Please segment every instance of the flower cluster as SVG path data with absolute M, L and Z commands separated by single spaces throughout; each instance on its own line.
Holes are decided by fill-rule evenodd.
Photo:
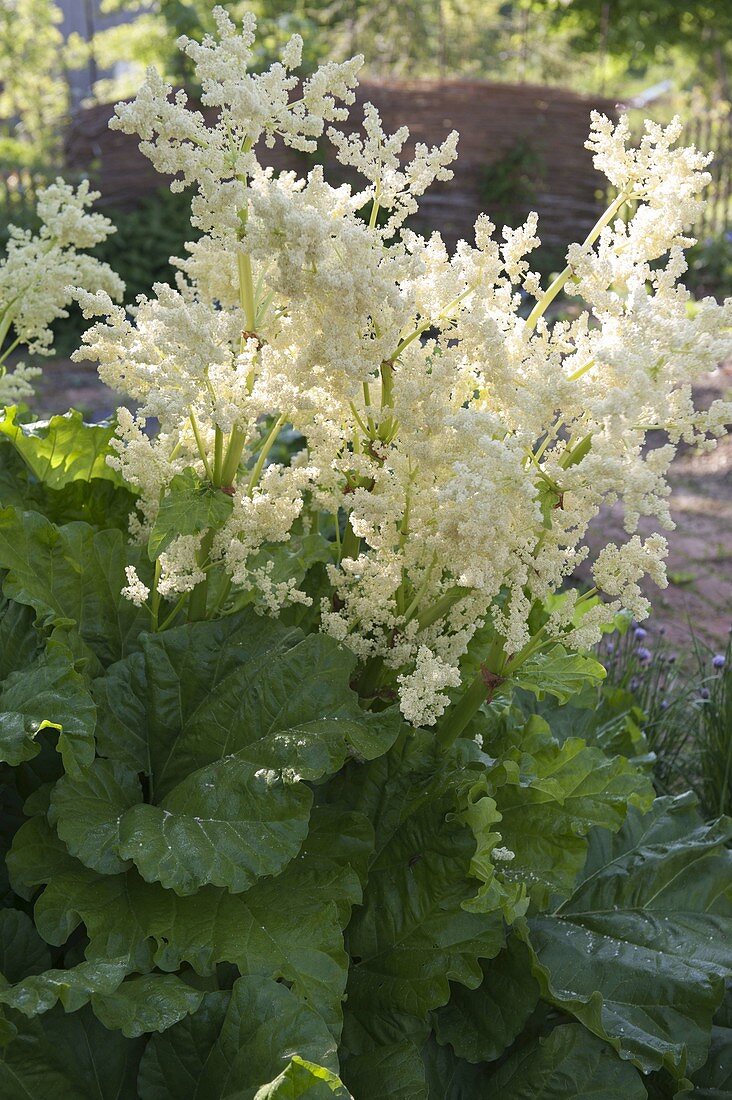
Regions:
M 640 586 L 645 575 L 664 585 L 665 539 L 634 533 L 643 514 L 671 527 L 665 474 L 679 440 L 711 445 L 730 417 L 729 404 L 696 411 L 690 390 L 694 377 L 715 367 L 728 349 L 732 307 L 705 300 L 693 310 L 679 279 L 707 177 L 705 156 L 677 144 L 681 125 L 648 126 L 638 149 L 630 148 L 627 127 L 594 114 L 589 146 L 619 195 L 584 243 L 569 249 L 567 269 L 543 293 L 528 256 L 538 245 L 536 216 L 499 237 L 486 216 L 476 222 L 474 244 L 461 241 L 451 255 L 437 232 L 427 239 L 403 225 L 432 180 L 449 178 L 457 135 L 432 150 L 418 145 L 405 163 L 406 130 L 387 136 L 374 107 L 366 106 L 363 138 L 345 135 L 329 124 L 343 118 L 360 60 L 325 66 L 299 86 L 294 73 L 302 45 L 296 37 L 268 72 L 251 74 L 254 21 L 248 17 L 241 32 L 217 9 L 218 39 L 179 43 L 196 64 L 204 103 L 218 112 L 211 126 L 152 72 L 135 101 L 117 107 L 112 125 L 140 135 L 142 149 L 160 171 L 178 176 L 174 187 L 193 187 L 193 219 L 204 235 L 178 263 L 176 287 L 158 286 L 126 314 L 103 293 L 79 295 L 86 314 L 104 316 L 86 333 L 79 355 L 97 360 L 103 379 L 139 402 L 138 413 L 121 415 L 116 462 L 141 493 L 141 511 L 132 528 L 144 539 L 175 475 L 187 469 L 232 497 L 232 508 L 208 537 L 171 543 L 161 564 L 161 595 L 205 592 L 206 575 L 218 563 L 240 590 L 260 592 L 260 605 L 274 613 L 286 602 L 314 603 L 321 629 L 350 646 L 377 687 L 389 680 L 399 691 L 403 713 L 414 723 L 435 723 L 461 678 L 461 662 L 478 628 L 488 622 L 504 662 L 557 641 L 580 648 L 597 640 L 601 626 L 623 606 L 641 619 L 649 608 Z M 325 132 L 339 160 L 364 176 L 362 190 L 331 186 L 318 166 L 303 179 L 261 167 L 255 146 L 278 139 L 304 150 Z M 629 540 L 603 549 L 593 566 L 596 589 L 609 599 L 552 598 L 588 553 L 584 536 L 603 503 L 622 502 Z M 275 551 L 295 531 L 325 531 L 331 548 L 326 590 L 312 593 L 274 569 Z M 289 424 L 302 436 L 303 448 L 287 463 L 269 461 L 281 428 Z M 581 300 L 571 319 L 550 321 L 546 311 L 562 288 Z M 553 609 L 538 638 L 529 623 L 537 602 Z M 670 442 L 649 449 L 647 432 L 664 429 Z M 148 415 L 161 424 L 154 440 L 143 429 Z M 130 598 L 142 595 L 132 578 Z
M 115 230 L 111 222 L 101 214 L 89 212 L 88 208 L 99 194 L 89 190 L 88 181 L 83 181 L 76 190 L 60 179 L 38 192 L 36 214 L 41 224 L 37 233 L 11 226 L 6 256 L 0 262 L 0 348 L 12 329 L 15 338 L 0 357 L 0 365 L 19 344 L 36 354 L 49 354 L 51 350 L 53 321 L 68 315 L 66 307 L 73 301 L 72 286 L 100 288 L 117 299 L 122 297 L 124 286 L 108 265 L 82 251 L 92 248 Z M 12 373 L 4 373 L 0 379 L 0 398 L 5 405 L 26 398 L 32 391 L 29 381 L 39 370 L 19 364 Z

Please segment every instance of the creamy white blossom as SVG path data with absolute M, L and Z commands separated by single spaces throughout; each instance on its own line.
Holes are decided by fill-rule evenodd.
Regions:
M 38 192 L 36 211 L 41 227 L 35 232 L 10 225 L 6 255 L 0 259 L 0 349 L 10 334 L 14 338 L 0 356 L 0 403 L 10 404 L 25 400 L 33 394 L 31 379 L 39 373 L 37 368 L 19 363 L 11 373 L 1 364 L 15 347 L 23 345 L 34 354 L 50 354 L 53 340 L 52 325 L 59 318 L 68 316 L 67 308 L 74 298 L 73 286 L 102 291 L 120 299 L 125 287 L 108 265 L 84 252 L 105 239 L 114 229 L 111 222 L 101 214 L 89 212 L 88 208 L 98 196 L 98 192 L 90 191 L 88 181 L 83 181 L 76 189 L 58 179 Z
M 706 155 L 678 144 L 681 124 L 649 125 L 637 149 L 632 147 L 627 126 L 594 114 L 589 144 L 597 166 L 618 189 L 618 198 L 585 241 L 569 249 L 566 269 L 545 292 L 530 264 L 539 239 L 536 214 L 499 236 L 484 215 L 476 223 L 474 244 L 462 240 L 451 255 L 438 232 L 427 238 L 404 225 L 429 183 L 450 178 L 456 134 L 432 150 L 418 144 L 406 160 L 407 130 L 387 136 L 375 109 L 367 104 L 362 137 L 339 130 L 361 60 L 325 66 L 296 87 L 301 44 L 296 37 L 266 73 L 251 74 L 255 21 L 247 16 L 241 32 L 217 9 L 218 38 L 180 44 L 195 64 L 210 122 L 151 72 L 135 101 L 118 106 L 113 125 L 140 136 L 142 149 L 157 168 L 193 190 L 193 221 L 204 235 L 179 259 L 176 286 L 158 286 L 125 312 L 103 293 L 79 294 L 86 315 L 103 317 L 86 333 L 80 354 L 97 360 L 104 381 L 138 401 L 137 414 L 121 413 L 114 463 L 141 493 L 132 534 L 144 540 L 175 475 L 186 470 L 231 500 L 225 517 L 207 537 L 181 536 L 161 555 L 158 593 L 167 599 L 189 591 L 206 606 L 206 573 L 221 567 L 242 599 L 271 615 L 296 602 L 317 615 L 320 628 L 354 650 L 372 693 L 397 689 L 404 715 L 415 724 L 435 723 L 461 682 L 461 664 L 476 632 L 488 623 L 504 666 L 545 645 L 589 646 L 622 607 L 640 618 L 647 612 L 644 577 L 663 585 L 666 542 L 656 533 L 642 541 L 635 532 L 643 515 L 671 527 L 666 472 L 679 441 L 711 447 L 732 415 L 729 403 L 695 410 L 691 383 L 729 353 L 732 303 L 691 302 L 679 279 L 708 176 Z M 303 179 L 261 167 L 256 143 L 280 140 L 306 151 L 326 132 L 343 164 L 359 170 L 363 185 L 332 187 L 317 166 Z M 602 603 L 571 591 L 560 601 L 555 596 L 589 552 L 586 535 L 603 504 L 621 503 L 628 540 L 602 549 L 591 568 Z M 319 588 L 281 570 L 283 548 L 317 543 Z M 550 320 L 546 310 L 562 288 L 579 299 L 570 319 Z M 550 608 L 540 636 L 532 634 L 530 614 L 538 604 Z M 300 443 L 289 463 L 279 452 L 284 427 Z M 648 431 L 661 429 L 667 440 L 649 446 Z M 160 431 L 151 437 L 144 418 L 156 417 Z

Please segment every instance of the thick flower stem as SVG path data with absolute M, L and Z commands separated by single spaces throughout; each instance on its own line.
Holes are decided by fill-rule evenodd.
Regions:
M 360 538 L 356 536 L 352 528 L 350 514 L 345 528 L 342 544 L 342 558 L 358 558 L 360 551 Z
M 204 578 L 191 590 L 188 606 L 188 622 L 204 620 L 206 617 L 208 592 L 208 574 L 204 574 Z M 208 530 L 202 540 L 197 556 L 199 566 L 203 568 L 207 563 L 213 542 L 214 530 Z
M 505 676 L 492 672 L 484 663 L 474 679 L 459 700 L 447 713 L 446 719 L 441 725 L 436 737 L 437 744 L 443 749 L 448 749 L 464 731 L 473 717 L 477 714 L 483 704 L 491 701 L 500 685 L 504 682 Z
M 206 614 L 208 587 L 208 578 L 207 576 L 196 585 L 190 593 L 188 607 L 188 613 L 187 617 L 189 622 L 200 621 L 206 618 Z
M 217 487 L 223 485 L 222 477 L 223 455 L 223 434 L 220 428 L 216 427 L 215 431 L 214 452 L 214 461 L 212 483 Z
M 246 440 L 246 434 L 235 426 L 232 430 L 222 465 L 221 478 L 221 484 L 228 487 L 234 482 L 242 456 Z
M 445 720 L 441 725 L 436 737 L 437 743 L 443 750 L 449 748 L 462 733 L 483 704 L 487 701 L 489 690 L 481 670 L 461 697 L 458 702 L 449 709 Z
M 268 456 L 278 437 L 280 431 L 287 419 L 286 413 L 282 413 L 275 422 L 263 444 L 256 462 L 251 473 L 248 484 L 248 493 L 250 496 L 258 483 Z

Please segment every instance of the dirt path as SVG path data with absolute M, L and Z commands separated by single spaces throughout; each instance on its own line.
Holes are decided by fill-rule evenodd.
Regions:
M 670 640 L 681 647 L 689 644 L 691 629 L 705 643 L 716 649 L 723 649 L 732 623 L 732 436 L 727 436 L 713 452 L 700 455 L 687 451 L 680 453 L 671 468 L 672 514 L 677 525 L 675 530 L 667 534 L 670 546 L 668 571 L 670 584 L 663 592 L 650 585 L 648 593 L 654 608 L 653 621 L 656 626 L 664 626 Z M 118 403 L 115 394 L 97 380 L 93 366 L 62 360 L 50 360 L 45 363 L 43 376 L 38 380 L 36 406 L 41 416 L 64 411 L 71 405 L 82 410 L 89 419 L 98 419 L 110 416 Z M 698 389 L 697 400 L 704 405 L 732 390 L 732 362 L 706 378 Z M 619 509 L 611 509 L 600 517 L 591 540 L 598 548 L 610 539 L 622 539 L 624 535 Z M 640 527 L 642 536 L 654 530 L 650 522 Z

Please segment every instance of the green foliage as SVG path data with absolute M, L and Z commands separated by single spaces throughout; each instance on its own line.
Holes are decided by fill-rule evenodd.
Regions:
M 594 837 L 589 857 L 574 895 L 553 911 L 532 919 L 527 937 L 533 951 L 534 969 L 546 998 L 571 1014 L 645 1072 L 664 1066 L 679 1077 L 702 1066 L 706 1059 L 712 1018 L 724 995 L 724 981 L 732 962 L 730 939 L 726 933 L 732 913 L 731 856 L 728 845 L 732 831 L 728 823 L 705 825 L 694 822 L 687 800 L 660 799 L 646 817 L 631 810 L 627 822 L 615 838 L 605 832 Z M 649 973 L 657 977 L 651 992 L 646 977 Z
M 152 564 L 126 546 L 121 517 L 132 496 L 106 474 L 107 427 L 85 428 L 74 414 L 31 427 L 9 411 L 0 451 L 0 567 L 4 570 L 0 615 L 0 839 L 6 871 L 0 915 L 0 1092 L 14 1100 L 91 1097 L 113 1100 L 174 1100 L 183 1095 L 259 1100 L 395 1097 L 407 1100 L 471 1100 L 479 1096 L 569 1098 L 670 1095 L 694 1079 L 701 1096 L 722 1095 L 729 1082 L 729 1016 L 722 1002 L 730 970 L 729 825 L 702 822 L 691 798 L 652 800 L 644 742 L 631 692 L 613 683 L 595 707 L 602 671 L 595 660 L 554 649 L 515 665 L 501 697 L 472 717 L 468 735 L 445 739 L 407 725 L 387 698 L 357 693 L 356 659 L 305 615 L 276 619 L 230 603 L 224 616 L 159 628 L 164 616 L 123 601 L 124 567 L 131 559 L 148 579 Z M 177 532 L 202 530 L 227 496 L 183 473 L 170 489 L 152 535 L 155 556 Z M 275 576 L 295 575 L 314 590 L 332 544 L 313 529 L 272 550 Z
M 74 482 L 106 479 L 121 487 L 124 483 L 120 475 L 108 465 L 109 444 L 114 434 L 114 424 L 86 425 L 80 412 L 72 410 L 63 415 L 53 416 L 49 421 L 27 424 L 17 420 L 19 411 L 17 407 L 7 407 L 0 423 L 0 432 L 8 438 L 36 478 L 50 489 L 59 490 Z
M 535 202 L 537 191 L 537 184 L 541 182 L 542 172 L 542 159 L 529 141 L 522 139 L 483 169 L 480 181 L 481 208 L 485 209 L 496 224 L 515 226 L 522 222 Z
M 232 498 L 209 484 L 203 484 L 191 469 L 173 478 L 166 494 L 160 504 L 160 508 L 151 532 L 148 547 L 149 556 L 153 560 L 157 559 L 178 535 L 196 535 L 210 528 L 224 523 L 233 507 Z
M 687 252 L 688 273 L 685 280 L 688 286 L 699 296 L 712 295 L 721 301 L 732 295 L 732 232 L 726 231 L 725 233 L 700 241 Z

